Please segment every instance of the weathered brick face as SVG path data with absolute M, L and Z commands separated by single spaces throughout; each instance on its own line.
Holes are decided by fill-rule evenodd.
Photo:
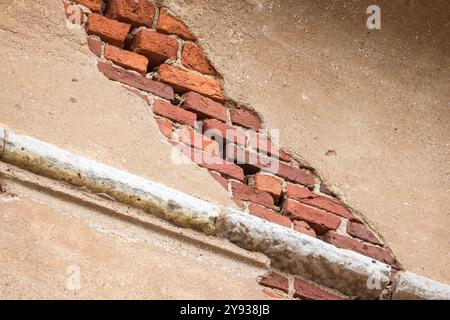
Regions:
M 105 17 L 95 13 L 91 13 L 88 17 L 88 21 L 86 29 L 87 34 L 91 35 L 95 35 L 99 36 L 102 40 L 110 44 L 114 45 L 118 47 L 123 47 L 126 38 L 131 27 L 129 24 L 123 23 L 113 20 L 106 18 Z
M 182 39 L 190 41 L 196 41 L 196 37 L 193 35 L 191 33 L 185 25 L 177 19 L 173 17 L 168 13 L 166 9 L 161 9 L 158 23 L 157 28 L 158 32 L 170 35 L 171 34 L 176 35 Z
M 189 91 L 193 91 L 220 102 L 224 102 L 225 98 L 223 92 L 222 85 L 220 81 L 204 77 L 184 70 L 180 68 L 165 64 L 160 66 L 158 73 L 160 81 L 172 86 L 177 93 L 185 93 Z
M 188 43 L 184 45 L 182 53 L 182 64 L 186 67 L 207 75 L 215 75 L 217 74 L 215 70 L 208 60 L 202 48 L 192 43 Z
M 70 7 L 80 13 L 79 25 L 86 25 L 87 43 L 97 62 L 97 69 L 109 79 L 121 83 L 125 89 L 141 98 L 138 102 L 149 104 L 161 133 L 161 138 L 180 151 L 180 153 L 207 171 L 230 195 L 238 207 L 249 214 L 264 220 L 321 240 L 340 248 L 351 250 L 388 264 L 398 269 L 402 267 L 371 229 L 347 206 L 326 188 L 325 184 L 313 169 L 304 167 L 296 157 L 287 153 L 273 135 L 264 130 L 264 123 L 257 113 L 226 97 L 224 92 L 221 78 L 189 29 L 164 8 L 158 8 L 151 0 L 74 0 L 70 2 L 63 2 L 66 10 Z M 270 296 L 320 300 L 336 300 L 344 297 L 291 276 L 287 277 L 277 273 L 272 273 L 260 281 Z
M 103 1 L 101 0 L 70 0 L 73 2 L 83 5 L 88 8 L 94 12 L 98 12 L 101 10 L 103 3 Z
M 147 0 L 108 0 L 105 11 L 105 16 L 112 19 L 127 23 L 135 27 L 143 26 L 150 27 L 152 26 L 154 17 L 156 11 L 156 7 L 151 1 Z
M 105 48 L 105 59 L 110 60 L 117 65 L 122 67 L 126 69 L 134 70 L 138 72 L 143 75 L 145 75 L 147 71 L 148 63 L 148 59 L 141 55 L 128 51 L 119 49 L 108 44 Z
M 142 29 L 135 35 L 130 47 L 134 52 L 142 55 L 147 57 L 151 66 L 157 66 L 163 63 L 168 59 L 176 59 L 177 55 L 178 48 L 178 44 L 176 40 L 166 35 L 160 34 L 159 33 L 144 29 Z

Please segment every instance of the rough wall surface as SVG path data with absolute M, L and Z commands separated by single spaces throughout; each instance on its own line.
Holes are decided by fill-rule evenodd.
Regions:
M 219 95 L 215 95 L 214 92 L 212 97 L 219 100 L 222 100 L 222 97 Z M 254 107 L 259 111 L 260 111 L 258 107 L 259 106 L 253 105 L 251 106 Z M 299 153 L 304 156 L 306 159 L 307 157 L 307 155 L 306 155 L 302 152 Z M 282 137 L 281 141 L 284 142 L 284 140 Z M 330 154 L 334 154 L 332 151 Z M 21 128 L 20 128 L 20 129 L 24 130 Z M 263 116 L 264 118 L 264 113 Z M 298 143 L 297 146 L 298 148 Z M 215 92 L 217 92 L 216 90 Z M 309 160 L 308 158 L 307 160 Z M 339 153 L 338 154 L 339 156 Z
M 240 257 L 229 255 L 194 241 L 188 241 L 145 223 L 135 224 L 133 220 L 119 219 L 114 210 L 103 210 L 95 206 L 87 206 L 81 201 L 70 201 L 34 187 L 0 179 L 8 193 L 0 193 L 0 299 L 267 299 L 255 279 L 266 272 L 265 268 L 255 266 L 247 263 Z
M 323 181 L 314 173 L 314 169 L 305 167 L 281 149 L 257 113 L 245 108 L 237 101 L 232 101 L 224 94 L 222 80 L 210 63 L 202 48 L 196 44 L 195 40 L 183 41 L 189 29 L 166 9 L 157 7 L 147 0 L 131 1 L 111 0 L 107 2 L 96 0 L 100 5 L 98 12 L 86 11 L 77 0 L 73 3 L 63 1 L 69 28 L 84 27 L 88 36 L 88 45 L 93 54 L 99 58 L 97 69 L 109 79 L 123 84 L 150 105 L 162 133 L 181 154 L 178 160 L 188 159 L 209 170 L 210 174 L 229 192 L 236 204 L 250 214 L 327 242 L 337 247 L 354 251 L 389 265 L 398 270 L 402 268 L 400 264 L 379 239 L 348 207 L 328 191 Z M 17 161 L 16 149 L 19 153 L 31 147 L 20 142 L 15 146 L 13 133 L 9 139 L 6 133 L 5 159 L 9 162 L 8 153 L 12 151 L 13 157 Z M 115 199 L 122 202 L 129 199 L 127 190 L 125 198 L 113 193 Z M 137 201 L 143 204 L 147 202 L 147 197 L 142 196 Z M 84 178 L 72 178 L 66 179 L 72 183 Z M 210 220 L 201 228 L 211 228 Z

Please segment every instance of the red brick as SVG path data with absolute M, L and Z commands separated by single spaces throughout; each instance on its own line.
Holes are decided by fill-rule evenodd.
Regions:
M 264 191 L 268 193 L 273 197 L 276 204 L 279 200 L 281 195 L 282 189 L 282 183 L 283 181 L 279 178 L 272 176 L 260 173 L 257 173 L 253 178 L 253 186 L 260 190 Z
M 245 145 L 247 140 L 245 131 L 242 129 L 233 127 L 215 119 L 208 119 L 203 122 L 203 132 L 204 134 L 209 131 L 210 135 L 218 136 L 222 137 L 230 142 L 235 143 L 241 145 Z
M 215 141 L 197 132 L 191 127 L 183 127 L 178 134 L 178 141 L 204 151 L 212 154 L 218 156 L 219 154 L 219 144 Z
M 294 298 L 305 300 L 344 300 L 346 299 L 335 294 L 324 290 L 303 280 L 296 278 L 294 283 L 294 287 L 295 291 L 294 294 Z
M 270 222 L 289 228 L 291 228 L 292 224 L 292 223 L 288 217 L 282 215 L 277 213 L 276 211 L 268 209 L 264 207 L 251 203 L 249 205 L 249 211 L 251 215 L 255 216 Z
M 213 171 L 209 171 L 210 175 L 220 184 L 221 184 L 224 189 L 228 190 L 228 180 L 218 173 Z
M 169 139 L 173 138 L 172 137 L 173 126 L 171 122 L 165 119 L 160 118 L 156 118 L 156 121 L 159 127 L 160 131 L 163 135 Z
M 273 198 L 267 193 L 245 184 L 233 181 L 231 184 L 234 198 L 243 201 L 250 201 L 254 203 L 262 205 L 269 208 L 274 208 L 274 203 Z
M 99 71 L 103 73 L 107 78 L 111 80 L 120 82 L 144 91 L 148 92 L 165 99 L 172 100 L 174 99 L 174 93 L 171 87 L 156 81 L 151 80 L 146 78 L 142 76 L 102 62 L 99 62 L 97 66 Z
M 346 236 L 338 234 L 335 232 L 328 232 L 323 239 L 327 242 L 334 245 L 339 248 L 351 250 L 372 258 L 379 261 L 390 265 L 396 269 L 401 269 L 401 266 L 397 260 L 392 256 L 388 250 L 372 245 L 365 243 L 359 241 L 353 238 Z
M 134 88 L 133 88 L 123 85 L 123 89 L 124 88 L 128 91 L 134 94 L 147 103 L 149 102 L 148 97 L 140 91 Z
M 241 181 L 244 181 L 245 176 L 243 170 L 238 166 L 232 163 L 226 161 L 219 157 L 214 156 L 203 151 L 180 144 L 174 143 L 175 147 L 179 149 L 185 155 L 200 166 L 210 170 L 219 172 L 223 176 Z
M 272 299 L 285 299 L 286 297 L 277 293 L 264 289 L 260 291 L 262 292 L 262 293 L 268 297 Z
M 197 93 L 189 92 L 183 96 L 184 100 L 182 107 L 188 110 L 196 113 L 203 118 L 206 117 L 215 118 L 224 122 L 228 121 L 227 120 L 227 111 L 224 105 L 203 96 Z
M 275 172 L 279 162 L 275 159 L 268 157 L 262 155 L 254 152 L 250 152 L 236 145 L 230 144 L 226 146 L 226 156 L 227 160 L 232 161 L 240 165 L 250 166 L 257 169 L 253 171 L 256 171 L 264 170 L 270 173 Z
M 294 218 L 307 222 L 318 234 L 323 234 L 330 230 L 336 230 L 339 226 L 341 221 L 340 218 L 324 211 L 317 209 L 309 207 L 291 199 L 287 199 L 285 203 L 284 208 L 284 212 L 290 215 Z
M 312 237 L 316 237 L 316 233 L 306 222 L 302 221 L 294 221 L 294 229 L 297 231 Z
M 134 27 L 144 26 L 151 27 L 153 23 L 154 16 L 156 11 L 156 7 L 151 1 L 147 0 L 109 0 L 106 7 L 105 12 L 105 16 L 109 18 L 130 24 Z
M 274 272 L 271 272 L 270 274 L 260 279 L 259 284 L 263 286 L 271 288 L 280 290 L 286 293 L 288 293 L 289 289 L 289 282 L 287 278 L 282 275 L 279 274 Z
M 147 57 L 151 66 L 154 67 L 159 65 L 163 63 L 168 59 L 176 59 L 177 55 L 178 48 L 178 44 L 176 40 L 166 35 L 161 34 L 154 32 L 150 30 L 142 29 L 135 35 L 132 41 L 130 46 L 131 50 L 137 53 Z
M 143 75 L 145 75 L 147 71 L 148 62 L 147 58 L 141 55 L 128 51 L 119 49 L 115 47 L 110 45 L 106 45 L 104 55 L 105 59 L 112 61 L 113 63 L 126 69 L 134 70 Z
M 87 41 L 89 49 L 92 53 L 99 57 L 102 55 L 103 45 L 102 41 L 94 37 L 90 36 L 91 37 L 88 37 Z
M 258 115 L 249 111 L 244 110 L 240 109 L 231 109 L 230 112 L 231 120 L 233 124 L 241 125 L 242 126 L 250 129 L 259 130 L 262 128 L 262 124 L 261 120 Z
M 207 75 L 216 75 L 217 73 L 207 58 L 202 48 L 194 44 L 186 43 L 183 48 L 182 53 L 182 64 L 186 67 Z
M 294 199 L 314 207 L 319 208 L 343 217 L 347 219 L 357 221 L 355 220 L 359 220 L 346 208 L 337 200 L 322 196 L 312 192 L 308 189 L 301 186 L 288 183 L 286 186 L 286 193 L 287 197 Z
M 315 177 L 309 172 L 305 170 L 294 167 L 280 161 L 278 170 L 275 172 L 271 172 L 289 181 L 301 184 L 311 188 L 313 188 L 315 183 Z
M 347 226 L 347 233 L 364 241 L 374 244 L 382 246 L 383 244 L 376 236 L 374 233 L 365 226 L 363 224 L 355 222 L 349 222 Z
M 158 74 L 159 74 L 159 80 L 164 83 L 171 85 L 177 93 L 183 94 L 189 91 L 193 91 L 213 99 L 220 102 L 224 102 L 225 99 L 221 82 L 216 80 L 206 78 L 196 74 L 188 72 L 177 67 L 164 64 L 160 66 Z
M 155 100 L 153 106 L 153 112 L 158 115 L 166 117 L 172 120 L 180 123 L 189 125 L 195 127 L 196 121 L 196 116 L 195 114 L 175 106 L 170 103 L 163 100 Z
M 285 179 L 286 180 L 296 182 L 312 188 L 314 187 L 315 179 L 312 174 L 305 170 L 293 167 L 274 158 L 267 157 L 261 154 L 251 152 L 238 148 L 234 145 L 228 145 L 226 153 L 228 161 L 233 161 L 239 164 L 248 164 L 264 172 L 273 174 Z
M 157 31 L 168 35 L 172 34 L 176 35 L 185 40 L 192 41 L 196 41 L 196 37 L 192 35 L 186 26 L 181 22 L 177 19 L 169 15 L 169 14 L 164 7 L 160 12 L 159 19 L 157 27 Z
M 273 157 L 277 158 L 283 161 L 289 162 L 293 159 L 283 151 L 276 147 L 269 138 L 265 135 L 254 132 L 249 133 L 249 146 L 259 152 L 261 152 Z
M 291 183 L 287 183 L 286 186 L 286 196 L 293 199 L 300 200 L 308 198 L 317 196 L 318 195 L 314 193 L 310 191 L 310 190 L 303 186 L 297 185 Z
M 88 8 L 92 11 L 95 12 L 99 12 L 102 6 L 103 2 L 102 0 L 69 0 L 82 5 L 83 5 Z
M 350 220 L 357 220 L 357 218 L 345 207 L 337 200 L 322 196 L 317 196 L 317 197 L 300 200 L 304 203 L 314 207 L 320 208 L 325 210 L 336 214 Z
M 95 13 L 88 14 L 88 22 L 86 28 L 87 34 L 91 35 L 95 35 L 99 36 L 102 40 L 118 47 L 122 48 L 125 40 L 130 30 L 131 26 L 127 24 L 112 20 L 100 15 Z
M 287 153 L 280 149 L 279 152 L 278 157 L 279 155 L 280 160 L 288 162 L 292 161 L 291 155 L 290 157 Z

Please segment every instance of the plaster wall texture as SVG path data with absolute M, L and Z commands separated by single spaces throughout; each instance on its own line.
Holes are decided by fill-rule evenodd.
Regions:
M 382 235 L 407 270 L 450 284 L 450 227 L 449 98 L 449 11 L 447 1 L 431 1 L 416 3 L 381 1 L 382 30 L 369 32 L 365 27 L 367 1 L 295 1 L 235 0 L 227 1 L 181 0 L 160 2 L 185 21 L 198 37 L 214 65 L 224 78 L 227 95 L 259 112 L 269 128 L 281 128 L 281 145 L 318 170 L 331 189 L 362 214 Z M 225 191 L 203 170 L 194 165 L 173 166 L 170 157 L 171 147 L 161 142 L 161 136 L 148 107 L 136 97 L 97 72 L 91 55 L 87 49 L 84 32 L 67 30 L 60 1 L 0 1 L 0 66 L 4 75 L 0 80 L 0 124 L 19 134 L 26 134 L 84 156 L 164 184 L 201 198 L 226 205 L 232 205 Z

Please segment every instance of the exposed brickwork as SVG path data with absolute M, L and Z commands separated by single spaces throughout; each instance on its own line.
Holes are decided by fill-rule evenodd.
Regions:
M 282 275 L 279 274 L 274 272 L 271 272 L 270 274 L 265 277 L 262 278 L 259 282 L 260 285 L 271 288 L 280 290 L 286 293 L 288 293 L 289 289 L 289 282 L 287 278 Z
M 153 94 L 166 99 L 170 100 L 174 99 L 174 93 L 172 88 L 159 82 L 144 78 L 144 77 L 113 66 L 107 64 L 102 62 L 98 62 L 98 68 L 108 79 L 126 84 L 139 89 Z
M 143 29 L 138 31 L 131 43 L 130 48 L 131 50 L 148 58 L 151 66 L 157 66 L 163 63 L 168 59 L 176 59 L 177 55 L 178 48 L 178 44 L 176 40 L 166 35 L 161 34 L 154 32 L 150 30 Z
M 196 41 L 196 37 L 193 35 L 191 33 L 185 25 L 177 19 L 173 17 L 169 14 L 165 8 L 161 9 L 158 23 L 157 28 L 158 32 L 170 35 L 171 34 L 176 35 L 185 40 L 192 41 Z
M 250 214 L 256 216 L 260 218 L 285 227 L 290 228 L 292 227 L 292 223 L 290 219 L 288 217 L 280 215 L 276 211 L 268 209 L 264 207 L 251 203 L 249 205 L 249 210 Z
M 213 171 L 209 171 L 210 174 L 223 188 L 228 190 L 228 180 L 218 173 Z
M 165 119 L 161 118 L 157 118 L 156 121 L 159 127 L 160 131 L 166 138 L 170 139 L 172 138 L 173 126 L 171 122 Z
M 263 290 L 261 292 L 268 297 L 272 299 L 284 299 L 287 298 L 282 295 L 265 289 L 261 289 Z
M 185 110 L 173 105 L 170 103 L 163 100 L 156 100 L 153 105 L 153 112 L 158 115 L 163 116 L 180 123 L 189 125 L 194 127 L 197 119 L 195 114 L 191 112 Z
M 349 222 L 347 226 L 347 233 L 355 237 L 370 243 L 378 245 L 383 245 L 383 244 L 376 236 L 376 235 L 365 226 L 363 224 L 355 222 Z
M 160 81 L 172 86 L 177 93 L 185 93 L 189 91 L 194 91 L 208 97 L 220 102 L 224 102 L 225 98 L 223 92 L 222 85 L 220 81 L 207 78 L 186 71 L 176 67 L 164 64 L 166 65 L 161 65 L 158 72 Z
M 284 163 L 280 161 L 278 171 L 274 173 L 283 178 L 289 181 L 301 184 L 306 186 L 312 188 L 314 187 L 315 179 L 314 175 L 304 169 L 300 169 Z
M 151 27 L 153 23 L 154 16 L 156 11 L 156 7 L 151 1 L 147 0 L 108 0 L 105 11 L 105 16 L 111 19 L 113 19 L 130 24 L 134 27 L 144 26 Z
M 240 128 L 236 128 L 226 124 L 226 123 L 219 121 L 215 119 L 208 119 L 203 122 L 203 131 L 204 133 L 208 131 L 212 133 L 212 134 L 216 136 L 220 136 L 230 142 L 235 143 L 241 145 L 246 145 L 247 137 L 244 130 Z
M 184 100 L 182 107 L 188 110 L 196 113 L 203 118 L 214 118 L 226 122 L 227 120 L 227 111 L 225 107 L 221 104 L 211 99 L 205 97 L 199 94 L 193 92 L 189 92 L 183 96 Z
M 253 183 L 254 187 L 258 189 L 266 192 L 270 194 L 274 199 L 275 203 L 279 203 L 278 202 L 281 196 L 282 188 L 282 184 L 283 180 L 274 176 L 259 173 L 255 175 L 253 179 Z
M 207 137 L 202 134 L 195 131 L 190 127 L 184 127 L 179 131 L 178 136 L 179 141 L 186 144 L 196 148 L 200 149 L 213 155 L 219 156 L 219 146 L 217 142 Z
M 374 259 L 382 262 L 388 264 L 397 269 L 401 269 L 401 265 L 399 263 L 391 254 L 388 250 L 372 245 L 361 242 L 353 238 L 346 236 L 338 234 L 335 232 L 328 232 L 325 236 L 324 240 L 340 248 L 345 249 L 351 250 L 373 258 Z
M 310 191 L 310 190 L 299 185 L 288 183 L 286 187 L 286 193 L 287 197 L 297 200 L 301 202 L 309 205 L 315 207 L 328 211 L 343 217 L 350 220 L 356 220 L 356 217 L 345 207 L 338 200 L 332 199 L 328 197 L 322 196 Z
M 232 181 L 231 186 L 232 186 L 233 196 L 237 199 L 243 201 L 250 201 L 254 203 L 262 205 L 269 208 L 274 208 L 274 203 L 273 198 L 268 193 L 242 183 Z
M 147 0 L 72 0 L 83 5 L 72 5 L 67 1 L 63 1 L 68 21 L 86 26 L 89 50 L 97 57 L 99 69 L 108 79 L 122 83 L 126 89 L 152 105 L 156 121 L 163 136 L 193 162 L 208 170 L 212 177 L 233 195 L 236 205 L 250 214 L 271 222 L 328 242 L 339 247 L 355 251 L 399 268 L 399 264 L 373 232 L 343 203 L 338 199 L 312 171 L 303 167 L 280 147 L 275 135 L 261 129 L 265 126 L 257 113 L 243 108 L 241 104 L 228 101 L 224 94 L 221 79 L 193 35 L 184 24 L 169 13 L 168 9 L 161 8 L 158 18 L 155 2 Z M 294 297 L 302 299 L 327 299 L 342 298 L 297 278 Z M 263 280 L 268 287 L 288 292 L 288 279 L 281 275 L 272 275 Z M 67 11 L 70 6 L 79 12 L 79 19 L 73 19 L 72 12 Z M 347 234 L 342 230 L 337 227 L 347 221 Z M 195 121 L 203 121 L 202 132 L 196 132 L 201 129 Z M 320 192 L 312 192 L 316 189 L 316 183 L 320 184 Z M 87 15 L 89 11 L 85 6 L 94 12 Z M 102 9 L 103 2 L 107 6 Z M 184 94 L 181 98 L 176 94 Z
M 149 102 L 147 95 L 136 89 L 131 87 L 125 86 L 127 85 L 122 85 L 122 87 L 126 89 L 128 91 L 132 93 L 141 99 L 148 104 Z
M 296 278 L 294 282 L 294 297 L 304 300 L 344 300 L 346 299 L 335 294 L 324 290 L 301 279 Z
M 302 221 L 293 221 L 294 225 L 294 230 L 295 230 L 302 233 L 312 237 L 316 237 L 316 233 L 306 222 Z
M 261 120 L 258 115 L 255 114 L 249 111 L 240 109 L 232 109 L 230 112 L 231 120 L 233 124 L 240 125 L 246 128 L 257 130 L 259 130 L 262 128 L 262 124 Z
M 208 60 L 202 48 L 192 43 L 188 43 L 184 45 L 182 52 L 182 64 L 186 67 L 197 71 L 204 74 L 212 75 L 216 75 L 217 73 Z
M 145 75 L 147 71 L 148 63 L 148 59 L 141 55 L 128 51 L 119 49 L 116 47 L 110 45 L 106 45 L 104 55 L 105 59 L 112 61 L 113 63 L 126 69 L 134 70 L 143 75 Z
M 92 36 L 89 36 L 87 40 L 88 46 L 90 51 L 98 57 L 99 57 L 102 55 L 103 45 L 102 41 Z
M 233 161 L 240 165 L 247 165 L 253 168 L 258 171 L 265 170 L 270 173 L 277 174 L 278 170 L 275 169 L 278 163 L 277 161 L 268 157 L 255 152 L 251 152 L 245 149 L 240 146 L 229 144 L 226 149 L 226 156 L 229 161 Z M 273 167 L 270 166 L 273 165 Z
M 285 203 L 284 208 L 284 212 L 289 215 L 296 219 L 301 220 L 306 222 L 319 234 L 323 234 L 330 230 L 336 230 L 339 226 L 341 222 L 340 218 L 334 215 L 328 213 L 322 210 L 317 209 L 309 207 L 294 200 L 288 199 Z
M 129 24 L 122 23 L 114 20 L 109 19 L 105 17 L 95 13 L 88 14 L 88 22 L 86 28 L 87 34 L 91 35 L 95 35 L 99 36 L 102 40 L 107 42 L 118 47 L 123 48 L 125 40 L 131 27 Z
M 70 0 L 73 2 L 83 5 L 88 8 L 94 12 L 99 12 L 102 7 L 103 3 L 103 1 L 101 0 Z
M 191 160 L 196 163 L 200 166 L 210 170 L 218 172 L 225 177 L 241 181 L 244 181 L 245 177 L 242 168 L 232 163 L 226 161 L 219 157 L 214 156 L 197 149 L 182 145 L 178 144 L 175 144 L 176 147 Z

